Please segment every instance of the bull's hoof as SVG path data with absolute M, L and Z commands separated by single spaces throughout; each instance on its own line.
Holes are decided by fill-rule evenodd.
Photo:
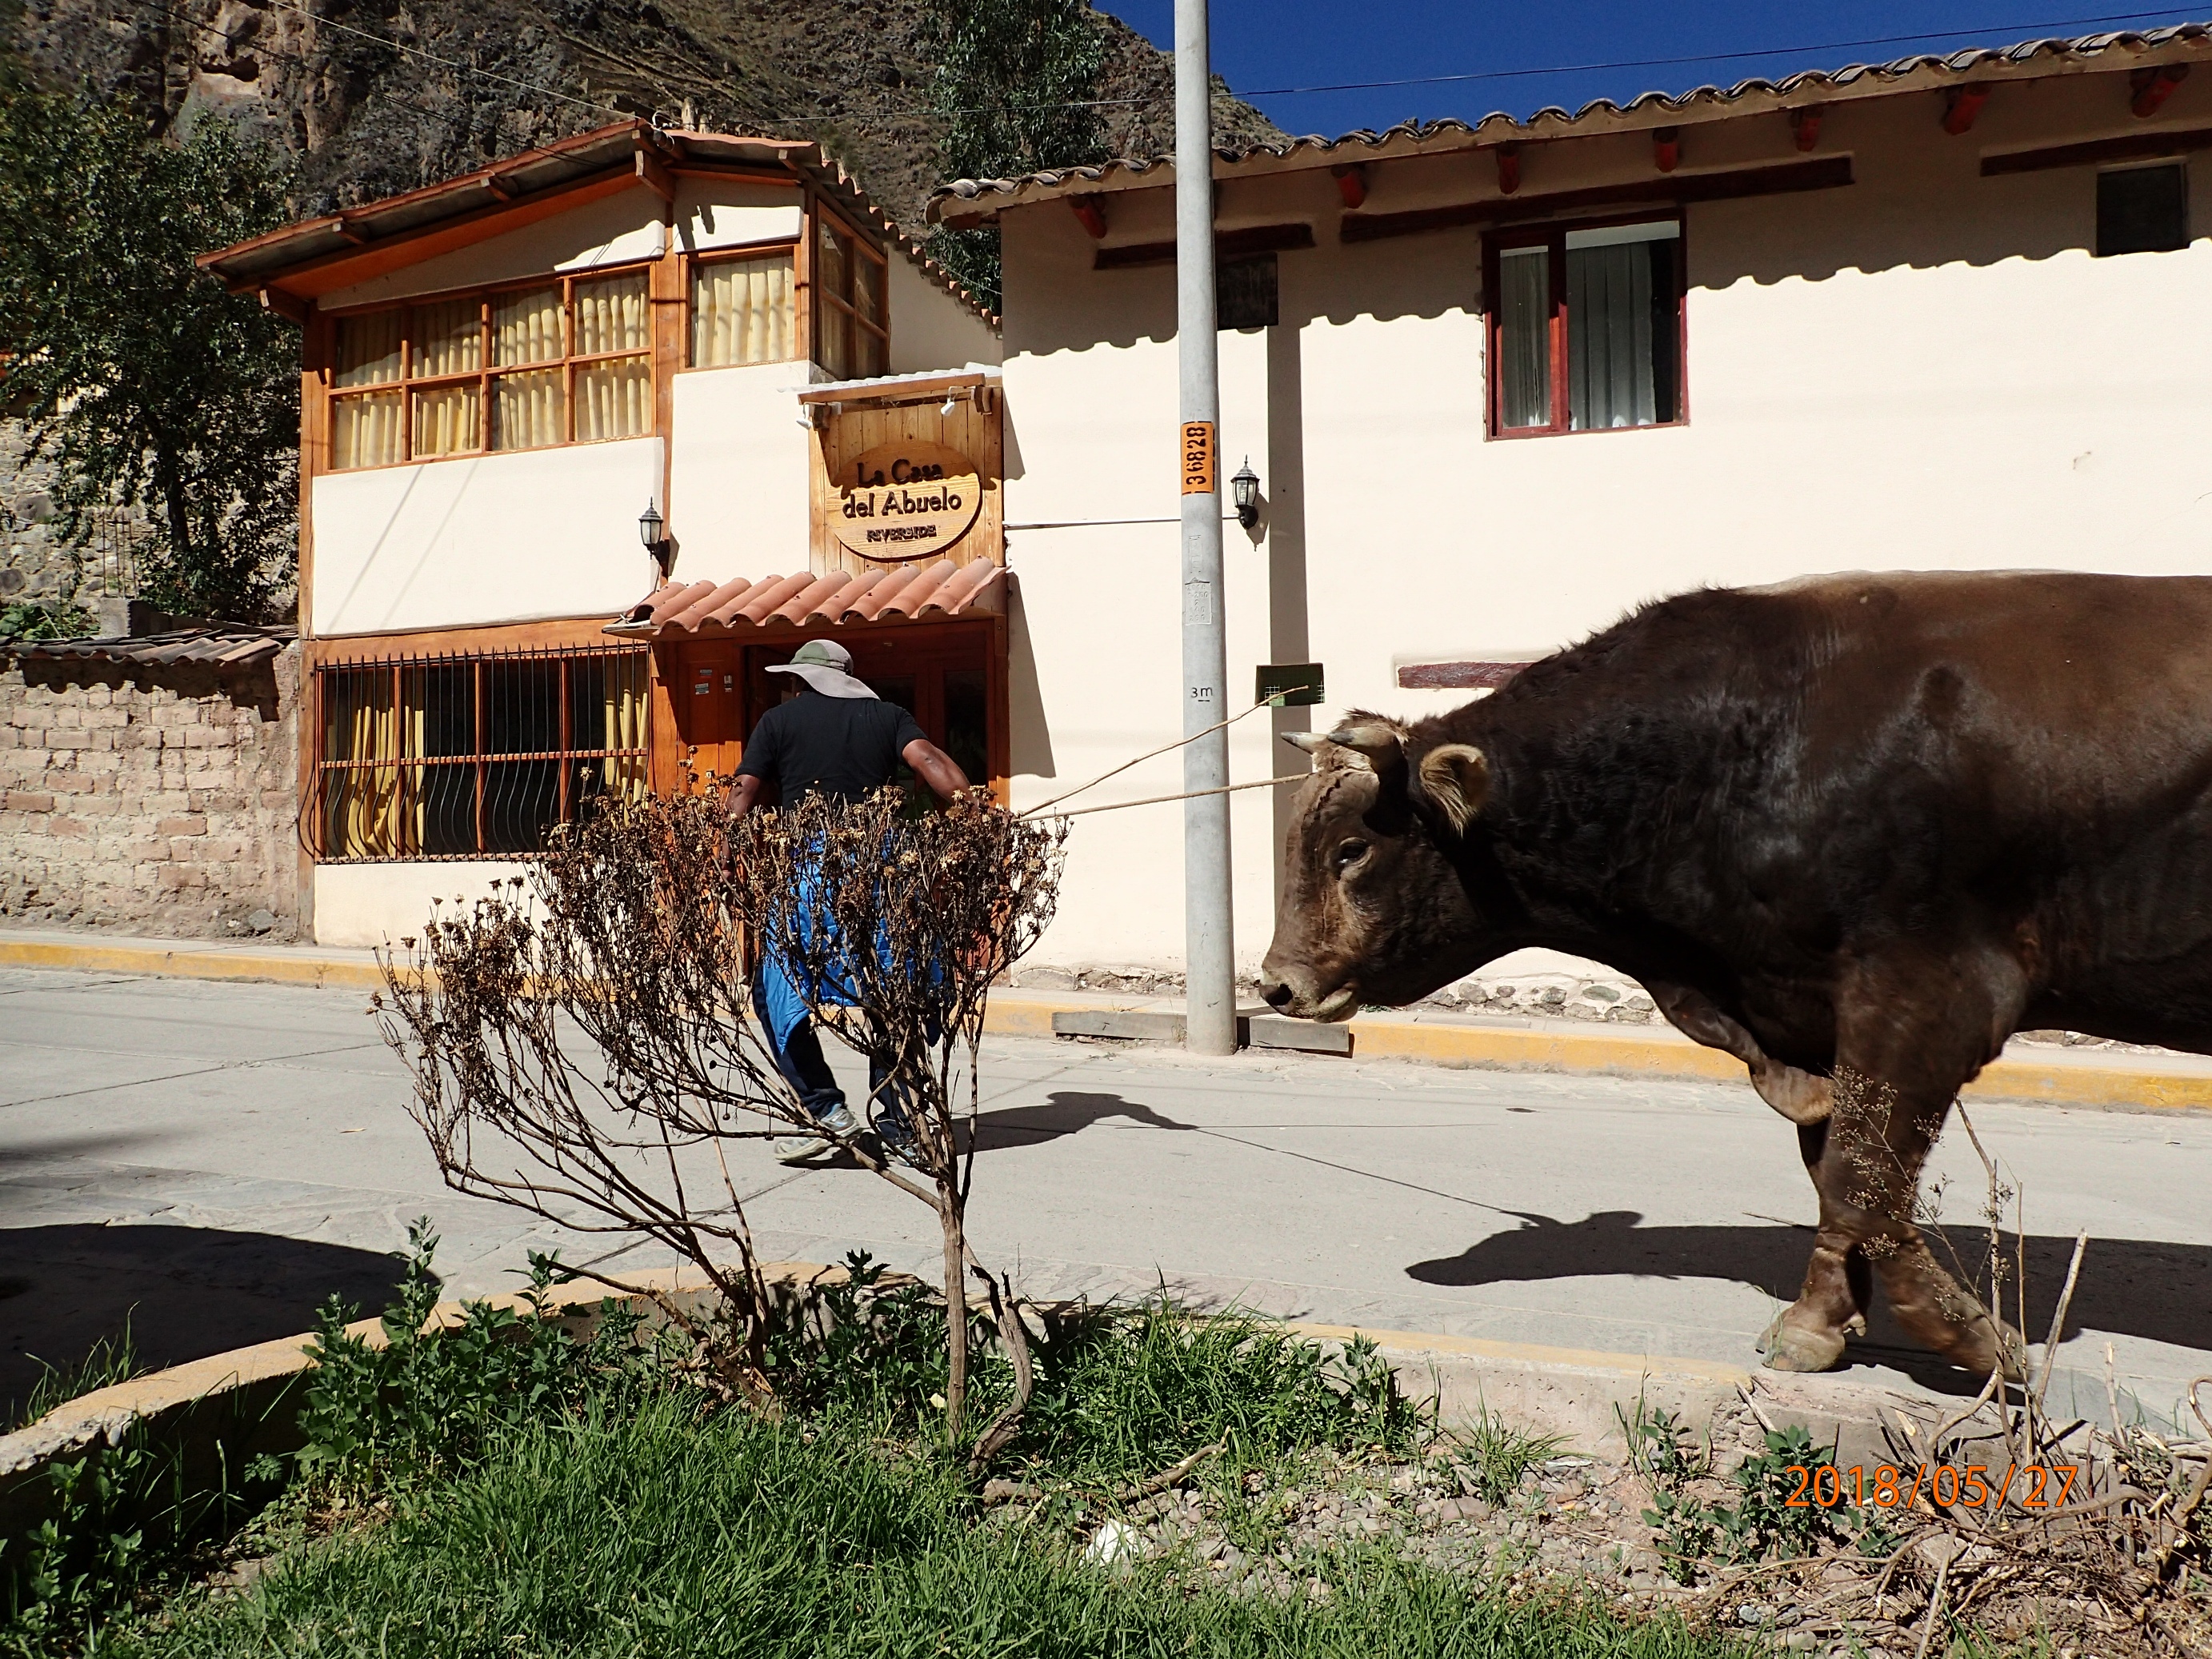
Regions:
M 1765 1367 L 1787 1372 L 1815 1373 L 1834 1369 L 1842 1358 L 1846 1341 L 1841 1332 L 1813 1330 L 1788 1322 L 1789 1310 L 1785 1309 L 1768 1327 L 1756 1346 L 1765 1356 Z

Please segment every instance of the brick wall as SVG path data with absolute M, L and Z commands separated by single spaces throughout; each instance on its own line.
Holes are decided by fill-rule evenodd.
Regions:
M 298 854 L 295 826 L 297 646 L 252 669 L 166 668 L 18 658 L 0 671 L 0 918 L 44 925 L 101 926 L 174 935 L 294 937 L 298 931 Z

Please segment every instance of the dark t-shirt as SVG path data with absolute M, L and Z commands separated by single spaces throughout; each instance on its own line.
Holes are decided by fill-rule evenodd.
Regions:
M 830 697 L 809 689 L 765 713 L 744 744 L 738 775 L 757 776 L 778 785 L 783 802 L 795 802 L 807 790 L 815 789 L 847 801 L 858 800 L 893 781 L 904 748 L 926 736 L 908 711 L 885 700 Z

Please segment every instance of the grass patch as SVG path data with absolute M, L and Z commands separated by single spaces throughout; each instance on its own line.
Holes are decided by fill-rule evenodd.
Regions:
M 151 1656 L 353 1654 L 404 1656 L 796 1655 L 823 1656 L 1300 1655 L 1636 1656 L 1639 1659 L 1717 1659 L 1744 1650 L 1668 1620 L 1626 1623 L 1588 1603 L 1510 1605 L 1478 1585 L 1410 1568 L 1376 1553 L 1342 1553 L 1316 1565 L 1329 1595 L 1289 1601 L 1179 1590 L 1147 1567 L 1121 1574 L 1083 1564 L 1066 1541 L 1042 1529 L 978 1525 L 975 1503 L 948 1459 L 887 1454 L 849 1425 L 827 1430 L 725 1413 L 702 1422 L 672 1395 L 621 1418 L 601 1412 L 517 1430 L 469 1476 L 411 1498 L 388 1521 L 302 1547 L 244 1595 L 176 1604 L 164 1623 L 128 1632 L 109 1651 Z
M 131 1380 L 143 1372 L 126 1322 L 120 1336 L 95 1340 L 84 1359 L 73 1366 L 61 1367 L 40 1360 L 43 1371 L 20 1407 L 0 1418 L 9 1433 L 30 1426 L 60 1407 L 88 1394 Z

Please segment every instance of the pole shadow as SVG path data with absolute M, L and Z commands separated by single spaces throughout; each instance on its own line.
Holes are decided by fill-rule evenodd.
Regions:
M 1593 1212 L 1578 1222 L 1517 1211 L 1523 1225 L 1490 1236 L 1455 1256 L 1416 1262 L 1405 1269 L 1410 1278 L 1431 1285 L 1463 1286 L 1611 1275 L 1729 1280 L 1753 1286 L 1784 1303 L 1796 1299 L 1814 1236 L 1810 1226 L 1642 1226 L 1638 1212 Z M 2212 1247 L 2156 1241 L 2090 1238 L 2062 1340 L 2088 1328 L 2196 1349 L 2212 1348 Z M 1877 1286 L 1868 1335 L 1850 1343 L 1850 1358 L 1892 1364 L 1931 1389 L 1973 1393 L 1979 1382 L 1919 1347 L 1893 1322 Z M 2030 1235 L 2025 1242 L 2028 1340 L 2039 1343 L 2047 1334 L 2075 1243 L 2073 1237 Z M 1929 1229 L 1930 1247 L 1947 1267 L 1979 1272 L 1987 1253 L 1986 1235 L 1976 1228 Z M 2017 1286 L 2007 1279 L 2004 1317 L 2018 1322 Z M 2007 1261 L 2015 1262 L 2018 1241 L 2006 1236 Z
M 142 1368 L 156 1370 L 312 1329 L 317 1308 L 332 1294 L 363 1315 L 382 1311 L 400 1277 L 400 1261 L 392 1255 L 257 1233 L 164 1225 L 73 1224 L 0 1231 L 0 1417 L 10 1424 L 48 1364 L 66 1373 L 80 1364 L 98 1340 L 119 1337 L 126 1324 Z

